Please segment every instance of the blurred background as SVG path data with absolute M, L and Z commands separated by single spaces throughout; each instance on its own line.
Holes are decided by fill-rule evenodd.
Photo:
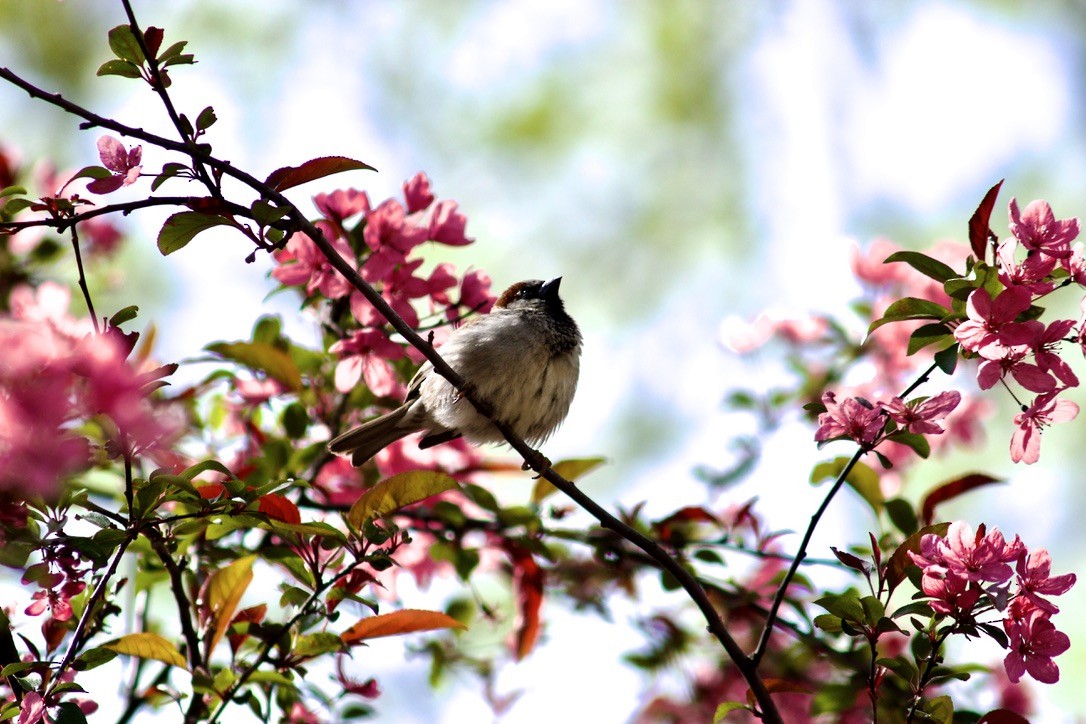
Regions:
M 135 2 L 140 23 L 166 28 L 166 44 L 185 38 L 199 63 L 173 71 L 175 103 L 191 117 L 210 104 L 220 119 L 208 137 L 219 155 L 258 175 L 320 155 L 347 155 L 375 165 L 380 173 L 344 175 L 293 191 L 299 202 L 318 191 L 354 185 L 381 201 L 418 170 L 427 171 L 439 197 L 459 200 L 477 244 L 442 252 L 456 266 L 487 269 L 499 289 L 518 279 L 564 275 L 563 295 L 587 337 L 581 385 L 570 419 L 545 450 L 552 459 L 603 454 L 611 463 L 583 482 L 602 501 L 664 513 L 686 504 L 717 503 L 691 473 L 697 465 L 724 467 L 733 460 L 727 441 L 742 428 L 719 408 L 726 391 L 775 373 L 771 354 L 740 361 L 720 343 L 720 324 L 731 315 L 750 318 L 762 311 L 840 313 L 861 293 L 848 268 L 850 250 L 881 236 L 917 250 L 947 238 L 965 241 L 966 222 L 987 188 L 1006 177 L 992 228 L 1006 234 L 1006 201 L 1047 198 L 1059 217 L 1086 215 L 1086 84 L 1086 5 L 1075 0 L 736 1 L 501 0 L 493 1 L 176 0 L 169 3 Z M 210 340 L 246 338 L 258 313 L 279 312 L 297 337 L 314 334 L 289 294 L 267 299 L 269 262 L 242 263 L 249 250 L 240 237 L 209 232 L 167 260 L 152 243 L 165 215 L 149 210 L 124 222 L 132 233 L 121 292 L 99 303 L 104 310 L 135 303 L 159 328 L 158 354 L 164 361 L 195 356 Z M 984 447 L 919 467 L 904 492 L 915 496 L 940 479 L 978 468 L 1006 476 L 1009 484 L 941 509 L 943 515 L 991 525 L 1052 552 L 1056 572 L 1084 571 L 1086 535 L 1077 516 L 1084 502 L 1082 421 L 1047 431 L 1039 464 L 1012 467 L 1006 453 L 1014 410 L 1005 400 Z M 140 83 L 93 75 L 109 54 L 105 32 L 125 20 L 118 2 L 5 0 L 0 5 L 0 57 L 4 65 L 109 117 L 171 134 L 157 99 Z M 649 604 L 619 602 L 613 624 L 551 611 L 546 645 L 500 679 L 501 689 L 526 689 L 506 721 L 624 721 L 650 685 L 618 662 L 641 639 L 622 624 Z M 725 501 L 760 495 L 771 528 L 801 531 L 823 491 L 806 483 L 811 464 L 819 459 L 808 426 L 788 425 L 767 447 L 766 463 Z M 390 721 L 481 721 L 490 715 L 471 682 L 452 682 L 436 694 L 403 694 L 427 687 L 425 661 L 402 661 L 402 644 L 357 653 L 374 657 L 386 695 L 377 704 Z M 74 119 L 0 85 L 0 142 L 71 168 L 97 163 L 96 132 L 78 133 Z M 1086 586 L 1081 583 L 1060 601 L 1073 650 L 1058 660 L 1064 679 L 1043 691 L 1044 721 L 1083 721 L 1086 705 L 1078 686 L 1086 670 Z M 861 503 L 841 497 L 815 539 L 814 556 L 862 535 L 875 523 Z M 1000 649 L 982 642 L 968 654 L 996 662 Z M 513 480 L 510 495 L 527 497 L 531 482 Z M 170 160 L 145 147 L 146 167 Z M 146 191 L 139 185 L 110 198 L 120 201 Z

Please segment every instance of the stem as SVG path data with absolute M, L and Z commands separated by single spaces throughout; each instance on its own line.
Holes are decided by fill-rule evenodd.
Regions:
M 807 546 L 820 519 L 834 497 L 841 488 L 852 469 L 866 451 L 862 446 L 857 450 L 841 472 L 818 508 L 813 515 L 802 539 L 796 555 L 777 591 L 771 606 L 764 629 L 751 659 L 756 667 L 766 652 L 774 623 L 787 592 L 788 587 L 800 565 L 806 557 Z
M 97 317 L 86 280 L 79 242 L 78 234 L 76 225 L 73 223 L 70 230 L 72 243 L 77 264 L 78 276 L 78 284 L 83 294 L 93 325 L 96 335 L 101 333 Z
M 861 446 L 856 452 L 839 475 L 831 488 L 811 519 L 794 560 L 777 591 L 770 609 L 770 613 L 757 646 L 751 658 L 756 667 L 766 652 L 774 623 L 788 588 L 800 564 L 806 556 L 806 551 L 815 528 L 830 502 L 840 489 L 854 466 L 868 450 Z M 898 396 L 904 398 L 929 379 L 929 375 L 939 366 L 934 362 Z
M 158 64 L 157 60 L 149 50 L 144 35 L 137 22 L 129 0 L 121 0 L 133 34 L 147 63 L 152 81 L 151 85 L 160 98 L 172 123 L 180 136 L 187 145 L 195 146 L 195 141 L 186 134 L 185 129 L 166 89 L 163 73 Z M 218 189 L 212 181 L 210 176 L 202 163 L 195 162 L 193 168 L 201 181 L 215 197 L 220 196 Z
M 950 626 L 942 634 L 938 635 L 932 643 L 932 648 L 927 659 L 924 672 L 921 675 L 914 699 L 907 713 L 907 724 L 912 722 L 915 716 L 917 708 L 920 704 L 922 700 L 922 694 L 927 685 L 936 665 L 938 658 L 938 653 L 941 647 L 946 640 L 955 630 L 956 626 Z
M 76 628 L 71 642 L 52 680 L 54 685 L 60 682 L 62 676 L 68 669 L 77 653 L 82 647 L 84 634 L 89 623 L 108 586 L 110 580 L 116 571 L 120 561 L 135 536 L 130 532 L 128 537 L 122 541 L 106 572 L 88 601 Z
M 57 228 L 61 233 L 70 225 L 102 215 L 117 213 L 128 215 L 131 211 L 156 206 L 189 206 L 205 197 L 181 196 L 154 196 L 140 200 L 97 207 L 80 213 L 58 218 L 43 218 L 24 221 L 0 222 L 0 231 L 12 232 L 27 228 L 47 226 Z M 249 209 L 237 204 L 229 204 L 231 213 L 248 217 L 251 213 Z
M 187 646 L 190 669 L 195 672 L 201 665 L 199 639 L 192 621 L 192 612 L 185 589 L 181 568 L 173 558 L 166 546 L 164 538 L 160 531 L 152 527 L 146 527 L 143 531 L 150 541 L 153 548 L 169 574 L 171 582 L 171 587 L 178 609 L 181 630 Z

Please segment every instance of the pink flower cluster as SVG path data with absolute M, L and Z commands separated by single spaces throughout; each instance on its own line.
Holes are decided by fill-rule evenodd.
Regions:
M 1013 198 L 1009 206 L 1011 236 L 1000 243 L 996 251 L 997 276 L 1005 288 L 993 298 L 987 289 L 979 288 L 971 292 L 966 307 L 967 320 L 955 327 L 954 336 L 962 348 L 979 357 L 978 383 L 983 390 L 1010 379 L 1036 396 L 1016 417 L 1010 448 L 1013 462 L 1033 463 L 1039 459 L 1041 431 L 1049 424 L 1072 420 L 1079 412 L 1078 404 L 1057 397 L 1069 388 L 1078 386 L 1079 380 L 1069 365 L 1056 351 L 1064 341 L 1076 341 L 1085 351 L 1086 305 L 1079 320 L 1063 319 L 1046 324 L 1025 314 L 1037 300 L 1059 286 L 1074 283 L 1086 287 L 1086 264 L 1082 243 L 1071 244 L 1079 233 L 1078 219 L 1057 220 L 1047 201 L 1033 201 L 1021 211 Z
M 815 440 L 820 443 L 838 439 L 849 439 L 869 450 L 874 449 L 883 439 L 892 439 L 892 433 L 900 431 L 922 435 L 941 434 L 946 430 L 936 422 L 947 417 L 960 403 L 961 395 L 955 391 L 947 391 L 928 399 L 923 398 L 907 402 L 895 396 L 888 401 L 879 401 L 873 404 L 862 398 L 850 397 L 838 402 L 834 392 L 827 391 L 821 398 L 827 410 L 819 415 Z
M 482 271 L 470 271 L 458 279 L 451 264 L 441 262 L 425 276 L 419 274 L 424 260 L 411 254 L 427 240 L 457 247 L 473 242 L 465 235 L 466 219 L 453 200 L 436 201 L 428 178 L 421 172 L 403 184 L 404 200 L 388 199 L 373 208 L 366 193 L 352 189 L 317 195 L 313 201 L 324 217 L 316 224 L 344 259 L 381 293 L 390 306 L 411 326 L 418 329 L 421 321 L 415 304 L 424 300 L 431 315 L 443 312 L 448 321 L 457 322 L 468 313 L 489 311 L 495 299 L 490 292 L 491 279 Z M 271 275 L 284 285 L 304 287 L 307 297 L 322 296 L 330 301 L 346 300 L 357 328 L 329 349 L 341 357 L 335 376 L 336 389 L 346 394 L 362 380 L 379 397 L 398 395 L 403 389 L 390 363 L 404 356 L 404 348 L 389 339 L 386 321 L 370 303 L 333 269 L 308 236 L 298 233 L 291 238 L 284 249 L 274 254 L 278 265 Z M 350 229 L 346 222 L 357 217 L 361 223 Z
M 60 479 L 89 465 L 89 450 L 86 440 L 70 429 L 75 421 L 100 415 L 114 444 L 129 452 L 148 449 L 170 430 L 149 406 L 140 374 L 126 361 L 127 352 L 118 335 L 99 335 L 86 332 L 88 325 L 67 316 L 68 289 L 48 282 L 35 290 L 22 286 L 11 293 L 11 314 L 0 319 L 0 407 L 0 490 L 17 491 L 21 498 L 30 495 L 54 496 Z
M 930 598 L 933 611 L 969 625 L 976 623 L 977 616 L 992 608 L 1003 613 L 1002 625 L 1009 642 L 1009 651 L 1003 662 L 1009 680 L 1016 684 L 1026 672 L 1040 683 L 1055 683 L 1059 678 L 1059 670 L 1052 658 L 1068 650 L 1070 643 L 1066 634 L 1056 630 L 1049 618 L 1060 610 L 1044 596 L 1062 595 L 1076 583 L 1075 573 L 1051 576 L 1051 558 L 1044 548 L 1030 553 L 1017 536 L 1009 543 L 997 529 L 988 532 L 983 523 L 975 533 L 967 523 L 953 522 L 944 537 L 931 534 L 922 537 L 919 553 L 909 553 L 911 559 L 922 570 L 921 589 Z

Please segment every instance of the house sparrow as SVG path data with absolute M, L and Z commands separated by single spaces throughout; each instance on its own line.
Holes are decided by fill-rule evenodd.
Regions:
M 451 333 L 440 349 L 441 356 L 458 372 L 480 398 L 492 404 L 496 416 L 530 444 L 539 445 L 554 432 L 567 415 L 578 382 L 581 335 L 575 321 L 568 315 L 558 294 L 561 277 L 548 281 L 532 280 L 515 283 L 500 296 L 489 314 L 472 317 Z M 353 466 L 360 466 L 391 443 L 419 430 L 426 433 L 418 446 L 423 449 L 464 436 L 473 443 L 501 442 L 504 438 L 492 423 L 426 362 L 413 377 L 403 406 L 336 437 L 328 443 L 329 452 L 350 457 Z

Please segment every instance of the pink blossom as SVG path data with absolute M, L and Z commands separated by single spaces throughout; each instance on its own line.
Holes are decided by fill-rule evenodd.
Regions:
M 388 361 L 403 357 L 403 348 L 394 343 L 380 330 L 365 329 L 356 331 L 349 337 L 338 341 L 329 348 L 330 352 L 343 355 L 335 370 L 335 384 L 338 391 L 345 394 L 350 392 L 362 378 L 376 397 L 388 397 L 397 395 L 403 390 L 399 378 Z
M 1010 447 L 1010 454 L 1013 462 L 1024 462 L 1030 465 L 1039 459 L 1041 429 L 1050 424 L 1069 421 L 1075 418 L 1079 411 L 1078 404 L 1068 400 L 1056 399 L 1061 389 L 1038 396 L 1029 407 L 1025 409 L 1014 418 L 1016 429 L 1012 436 Z
M 1072 247 L 1072 252 L 1070 257 L 1061 261 L 1062 265 L 1068 272 L 1073 282 L 1081 286 L 1086 286 L 1086 253 L 1082 242 L 1076 242 Z
M 1056 380 L 1038 365 L 1023 361 L 1027 354 L 1024 348 L 1018 347 L 1000 359 L 984 359 L 978 367 L 978 384 L 982 390 L 990 389 L 1009 373 L 1022 387 L 1033 392 L 1040 393 L 1050 392 L 1055 389 L 1057 385 Z
M 331 264 L 308 236 L 299 232 L 294 234 L 283 249 L 276 251 L 273 255 L 278 264 L 272 272 L 273 278 L 288 286 L 305 286 L 307 296 L 313 296 L 318 290 L 326 299 L 333 300 L 346 296 L 353 288 Z M 339 254 L 354 267 L 353 253 L 345 241 L 336 237 L 326 222 L 318 222 L 326 236 Z
M 983 589 L 978 585 L 958 576 L 932 571 L 926 571 L 921 580 L 921 588 L 924 594 L 935 599 L 930 601 L 931 609 L 937 613 L 957 617 L 969 615 L 980 599 Z
M 1025 323 L 1014 322 L 1018 315 L 1030 307 L 1032 300 L 1031 292 L 1021 287 L 1011 287 L 1000 293 L 993 302 L 987 290 L 982 288 L 974 290 L 969 296 L 967 304 L 968 321 L 962 322 L 954 331 L 955 338 L 967 349 L 989 359 L 998 359 L 1006 355 L 1010 347 L 1033 343 L 1040 330 Z
M 948 572 L 969 581 L 1001 583 L 1009 579 L 1013 573 L 1009 563 L 1017 559 L 1024 549 L 1017 535 L 1013 542 L 1007 543 L 997 528 L 988 533 L 983 523 L 975 533 L 969 525 L 959 520 L 951 524 L 944 539 L 937 542 L 937 549 L 940 560 Z
M 1078 386 L 1079 382 L 1077 377 L 1069 365 L 1054 349 L 1064 341 L 1070 334 L 1076 323 L 1072 320 L 1066 319 L 1053 321 L 1034 342 L 1033 349 L 1037 365 L 1043 370 L 1052 374 L 1057 378 L 1067 387 Z
M 426 294 L 436 303 L 447 305 L 451 303 L 448 294 L 448 290 L 457 285 L 457 280 L 453 272 L 454 268 L 452 264 L 446 263 L 440 263 L 435 267 L 430 276 L 426 281 Z
M 11 316 L 17 320 L 45 324 L 67 338 L 77 339 L 93 332 L 93 322 L 88 318 L 76 319 L 68 312 L 71 299 L 71 293 L 68 287 L 53 281 L 48 280 L 43 282 L 36 288 L 23 284 L 16 286 L 10 293 L 9 301 Z
M 431 182 L 425 173 L 419 172 L 409 180 L 404 182 L 403 186 L 404 196 L 408 213 L 426 210 L 433 202 L 435 197 L 431 190 Z
M 819 427 L 815 435 L 816 443 L 843 437 L 849 438 L 864 446 L 871 446 L 882 432 L 885 422 L 885 412 L 880 408 L 874 407 L 859 398 L 848 398 L 837 404 L 834 392 L 825 392 L 821 398 L 828 411 L 820 414 L 818 419 Z
M 47 716 L 44 698 L 37 691 L 30 691 L 25 694 L 19 709 L 20 713 L 18 721 L 18 724 L 36 724 L 43 723 L 47 724 L 52 720 Z
M 1058 261 L 1055 257 L 1039 253 L 1028 253 L 1020 264 L 1016 259 L 1017 241 L 1012 237 L 1001 242 L 997 249 L 998 275 L 1000 280 L 1006 287 L 1019 286 L 1025 288 L 1034 296 L 1045 294 L 1053 290 L 1057 284 L 1049 278 Z
M 1049 614 L 1058 613 L 1059 608 L 1040 595 L 1061 595 L 1069 590 L 1076 582 L 1076 574 L 1070 573 L 1054 577 L 1050 575 L 1051 567 L 1051 557 L 1046 549 L 1040 548 L 1033 552 L 1019 558 L 1016 567 L 1019 592 L 1027 598 L 1033 605 Z
M 1036 200 L 1029 203 L 1020 214 L 1016 199 L 1011 199 L 1009 206 L 1010 223 L 1009 227 L 1011 234 L 1029 251 L 1035 251 L 1059 259 L 1067 259 L 1071 254 L 1070 244 L 1079 234 L 1078 218 L 1056 220 L 1049 204 L 1042 200 Z
M 1016 683 L 1027 673 L 1038 682 L 1051 684 L 1059 681 L 1059 668 L 1052 659 L 1070 649 L 1070 641 L 1066 634 L 1055 629 L 1044 610 L 1038 608 L 1019 606 L 1017 599 L 1009 610 L 1011 615 L 1004 619 L 1003 624 L 1009 640 L 1010 651 L 1004 659 L 1004 667 L 1011 682 Z
M 911 433 L 922 434 L 940 434 L 944 432 L 943 428 L 935 422 L 944 418 L 957 407 L 961 400 L 961 395 L 956 391 L 947 391 L 918 403 L 907 404 L 899 398 L 894 396 L 889 403 L 881 403 L 882 407 L 893 420 L 903 429 Z
M 436 242 L 453 246 L 462 246 L 472 243 L 473 239 L 465 236 L 467 217 L 458 211 L 457 201 L 443 200 L 434 205 L 431 210 L 428 238 Z
M 426 297 L 435 290 L 440 290 L 443 280 L 440 272 L 429 280 L 413 275 L 423 263 L 423 259 L 419 258 L 411 261 L 398 264 L 385 270 L 383 275 L 379 280 L 372 277 L 374 270 L 368 264 L 363 267 L 363 275 L 370 283 L 381 285 L 381 294 L 394 310 L 412 327 L 419 326 L 419 317 L 410 300 Z M 357 321 L 364 327 L 371 327 L 383 325 L 385 320 L 361 293 L 356 292 L 351 295 L 350 308 Z
M 460 285 L 459 305 L 465 307 L 471 311 L 484 314 L 490 311 L 497 298 L 491 293 L 492 280 L 488 274 L 480 270 L 473 270 L 466 273 L 462 279 Z
M 873 287 L 889 287 L 904 283 L 909 275 L 909 266 L 899 263 L 886 263 L 886 259 L 894 253 L 901 251 L 901 247 L 886 238 L 878 238 L 871 243 L 865 253 L 856 245 L 852 245 L 850 262 L 853 274 L 859 280 Z
M 376 455 L 375 461 L 382 476 L 387 477 L 402 472 L 422 469 L 444 471 L 462 478 L 465 472 L 479 469 L 483 459 L 483 454 L 479 449 L 459 438 L 444 444 L 425 449 L 419 449 L 417 436 L 410 436 L 387 447 Z
M 729 317 L 722 322 L 720 332 L 723 343 L 734 352 L 741 354 L 755 350 L 763 345 L 775 336 L 790 344 L 803 345 L 822 338 L 828 327 L 828 321 L 823 317 L 810 315 L 802 316 L 794 316 L 779 314 L 761 314 L 753 321 L 748 323 L 737 317 Z
M 392 265 L 403 263 L 407 253 L 426 240 L 429 230 L 416 215 L 408 216 L 403 205 L 395 199 L 387 199 L 367 214 L 364 238 L 367 245 L 375 255 L 387 257 L 384 263 Z
M 105 178 L 93 180 L 87 184 L 87 191 L 98 194 L 106 194 L 125 186 L 133 184 L 139 177 L 141 169 L 142 146 L 136 146 L 130 150 L 126 150 L 123 144 L 118 140 L 109 136 L 101 136 L 97 142 L 100 158 L 104 166 L 115 174 Z
M 320 193 L 313 197 L 314 204 L 324 217 L 341 227 L 344 221 L 359 214 L 367 214 L 370 210 L 370 202 L 366 192 L 353 189 L 335 190 L 332 194 Z

